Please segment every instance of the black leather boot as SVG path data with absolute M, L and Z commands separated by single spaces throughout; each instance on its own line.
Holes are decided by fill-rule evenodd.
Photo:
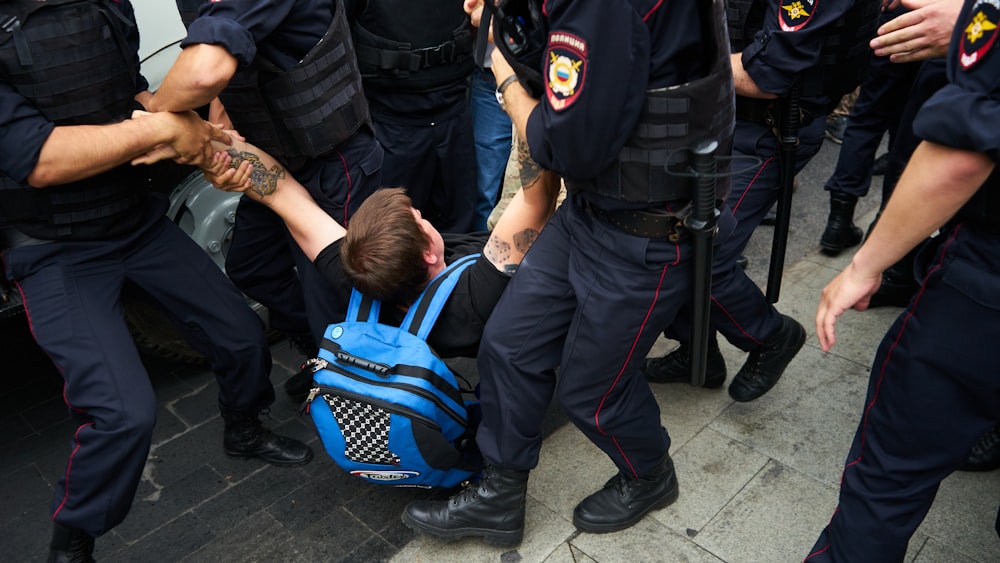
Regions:
M 94 538 L 79 529 L 69 527 L 56 523 L 53 532 L 48 559 L 48 563 L 91 563 L 95 561 L 93 557 L 94 543 Z
M 860 243 L 863 237 L 863 231 L 853 223 L 854 210 L 858 200 L 857 196 L 836 191 L 830 191 L 830 211 L 825 229 L 820 240 L 821 251 L 825 254 L 831 256 L 837 256 L 843 251 Z
M 967 459 L 958 469 L 962 471 L 991 471 L 1000 468 L 1000 425 L 998 424 L 981 436 L 973 446 Z
M 525 514 L 525 506 L 528 472 L 507 470 L 487 465 L 479 482 L 471 484 L 450 498 L 442 501 L 423 500 L 411 502 L 403 511 L 402 520 L 405 525 L 415 531 L 448 540 L 480 535 L 486 543 L 501 546 L 513 546 L 522 542 Z
M 646 380 L 652 383 L 691 383 L 691 367 L 690 346 L 682 344 L 676 350 L 664 356 L 657 358 L 647 358 L 640 369 Z M 708 344 L 706 374 L 703 388 L 718 388 L 724 384 L 727 376 L 727 369 L 724 358 L 721 353 L 716 335 L 712 334 Z
M 263 427 L 257 412 L 230 409 L 220 404 L 220 411 L 225 422 L 224 437 L 224 450 L 227 456 L 239 458 L 258 458 L 268 463 L 279 466 L 297 466 L 306 464 L 313 458 L 313 452 L 306 444 L 294 439 L 277 435 Z
M 630 527 L 652 510 L 665 507 L 674 502 L 678 497 L 679 489 L 670 454 L 665 454 L 652 474 L 640 478 L 621 472 L 609 480 L 602 489 L 584 499 L 574 510 L 573 522 L 578 530 L 594 533 L 609 533 Z
M 794 319 L 782 314 L 782 323 L 776 331 L 750 352 L 748 358 L 729 386 L 729 396 L 739 402 L 748 402 L 760 397 L 772 388 L 781 376 L 789 363 L 802 347 L 806 339 L 806 333 L 804 327 Z

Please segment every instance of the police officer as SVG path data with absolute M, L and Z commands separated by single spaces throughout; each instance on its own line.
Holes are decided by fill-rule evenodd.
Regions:
M 183 50 L 149 105 L 153 111 L 176 111 L 205 105 L 218 95 L 233 125 L 250 141 L 273 156 L 305 186 L 322 209 L 345 226 L 351 213 L 379 184 L 383 152 L 374 135 L 350 36 L 346 12 L 341 0 L 297 0 L 279 3 L 263 0 L 224 0 L 202 4 L 182 43 Z M 294 281 L 285 254 L 291 252 L 301 279 L 310 331 L 317 342 L 328 323 L 343 316 L 347 304 L 338 303 L 319 273 L 294 244 L 279 218 L 263 206 L 244 197 L 239 207 L 226 271 L 248 295 L 274 299 L 273 292 L 289 291 L 283 280 Z M 282 310 L 295 310 L 291 294 Z
M 918 259 L 923 275 L 921 289 L 885 335 L 873 363 L 863 415 L 850 450 L 841 483 L 839 507 L 806 561 L 903 561 L 908 541 L 930 508 L 941 481 L 964 461 L 975 440 L 997 423 L 1000 410 L 1000 381 L 995 374 L 1000 358 L 993 329 L 1000 324 L 1000 180 L 996 173 L 1000 134 L 987 124 L 1000 114 L 1000 55 L 995 47 L 1000 11 L 991 0 L 967 0 L 958 18 L 947 59 L 948 83 L 923 106 L 914 123 L 914 132 L 922 138 L 875 228 L 847 267 L 824 289 L 815 320 L 822 349 L 828 350 L 835 344 L 835 319 L 849 307 L 865 309 L 880 280 L 881 272 L 940 227 L 937 245 L 924 246 Z
M 262 427 L 257 414 L 275 399 L 268 377 L 271 361 L 261 322 L 218 268 L 178 227 L 164 217 L 168 202 L 162 194 L 147 194 L 150 170 L 128 162 L 163 144 L 184 162 L 199 164 L 211 159 L 211 138 L 228 139 L 192 113 L 164 113 L 133 120 L 127 118 L 149 95 L 145 79 L 139 74 L 138 35 L 130 3 L 93 0 L 59 3 L 17 0 L 0 3 L 0 19 L 7 23 L 0 32 L 0 245 L 5 274 L 21 291 L 36 340 L 59 368 L 65 380 L 64 397 L 77 428 L 73 435 L 69 461 L 55 488 L 51 507 L 54 530 L 50 558 L 55 561 L 92 561 L 94 540 L 124 520 L 142 475 L 155 423 L 156 397 L 122 315 L 121 290 L 127 282 L 140 287 L 167 308 L 192 346 L 208 358 L 220 384 L 219 401 L 225 422 L 224 452 L 234 457 L 258 457 L 276 465 L 299 465 L 312 459 L 311 449 L 297 441 L 273 435 Z
M 733 189 L 726 200 L 738 224 L 733 235 L 720 246 L 714 257 L 715 271 L 733 269 L 754 230 L 778 198 L 785 160 L 777 131 L 785 124 L 782 108 L 794 103 L 796 108 L 798 146 L 794 147 L 793 171 L 797 174 L 820 148 L 824 135 L 825 117 L 843 95 L 857 85 L 870 52 L 867 43 L 874 32 L 879 0 L 832 0 L 828 2 L 739 0 L 729 2 L 728 25 L 736 95 L 736 125 L 733 144 L 734 163 L 757 162 L 756 166 L 734 165 Z M 729 282 L 713 279 L 711 325 L 737 347 L 751 353 L 729 386 L 730 398 L 743 402 L 756 399 L 772 388 L 805 341 L 805 330 L 796 320 L 781 314 L 765 302 L 758 288 L 743 274 L 730 275 Z M 690 381 L 689 316 L 685 310 L 664 334 L 683 343 L 679 349 L 663 357 L 648 359 L 643 368 L 648 380 L 655 382 Z M 726 365 L 712 334 L 704 386 L 719 387 L 726 381 Z M 794 126 L 786 126 L 786 134 L 795 132 Z
M 404 187 L 416 208 L 442 232 L 466 233 L 473 230 L 476 220 L 477 179 L 475 161 L 476 155 L 468 93 L 468 79 L 474 66 L 472 54 L 473 36 L 460 0 L 350 0 L 346 3 L 366 97 L 369 101 L 377 137 L 385 150 L 382 177 L 383 185 Z
M 853 222 L 854 211 L 859 198 L 867 195 L 871 183 L 876 152 L 883 135 L 888 131 L 890 152 L 896 138 L 896 132 L 907 97 L 920 63 L 913 62 L 900 64 L 893 63 L 886 57 L 870 57 L 856 102 L 848 118 L 836 166 L 824 187 L 830 194 L 830 211 L 824 231 L 820 238 L 820 247 L 824 254 L 835 256 L 861 242 L 863 233 Z M 879 23 L 885 23 L 909 10 L 900 6 L 881 13 Z
M 674 502 L 679 488 L 669 453 L 670 437 L 661 425 L 659 406 L 637 368 L 656 337 L 656 327 L 667 325 L 691 291 L 691 239 L 679 224 L 679 215 L 692 199 L 689 148 L 706 139 L 727 142 L 732 125 L 732 88 L 725 41 L 709 32 L 722 28 L 722 3 L 665 3 L 652 0 L 581 2 L 547 0 L 541 1 L 502 1 L 492 28 L 497 48 L 536 74 L 520 81 L 503 55 L 493 55 L 493 68 L 502 102 L 537 164 L 560 173 L 569 194 L 533 245 L 487 323 L 479 355 L 483 419 L 476 440 L 488 464 L 480 481 L 448 500 L 412 502 L 404 511 L 403 522 L 417 531 L 445 538 L 482 535 L 488 542 L 509 545 L 522 541 L 527 474 L 538 462 L 543 417 L 554 394 L 572 422 L 613 460 L 619 471 L 605 487 L 583 500 L 574 511 L 573 523 L 584 532 L 610 532 L 631 526 L 651 511 Z M 537 87 L 540 100 L 528 94 Z M 541 38 L 537 51 L 531 38 Z

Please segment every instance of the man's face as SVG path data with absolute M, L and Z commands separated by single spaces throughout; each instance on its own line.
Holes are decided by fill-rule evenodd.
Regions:
M 427 220 L 423 218 L 420 211 L 411 207 L 411 210 L 416 220 L 418 225 L 424 233 L 430 243 L 430 249 L 432 253 L 436 255 L 443 265 L 444 249 L 444 245 L 442 237 L 433 225 Z

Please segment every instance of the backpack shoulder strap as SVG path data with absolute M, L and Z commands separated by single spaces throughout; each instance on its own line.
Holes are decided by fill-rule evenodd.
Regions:
M 353 321 L 374 323 L 378 323 L 381 302 L 365 296 L 355 288 L 352 288 L 351 298 L 345 320 L 349 322 Z
M 461 273 L 475 262 L 480 254 L 473 254 L 462 257 L 450 265 L 429 282 L 426 288 L 410 307 L 400 327 L 422 339 L 426 340 L 434 324 L 459 280 Z

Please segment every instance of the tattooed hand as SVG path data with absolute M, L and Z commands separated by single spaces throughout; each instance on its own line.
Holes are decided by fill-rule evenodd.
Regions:
M 239 169 L 244 162 L 249 162 L 251 167 L 250 178 L 250 190 L 262 197 L 272 194 L 276 190 L 278 181 L 286 177 L 285 169 L 276 164 L 267 169 L 265 164 L 261 160 L 259 156 L 251 152 L 234 150 L 230 148 L 226 151 L 231 158 L 231 164 L 233 168 Z

